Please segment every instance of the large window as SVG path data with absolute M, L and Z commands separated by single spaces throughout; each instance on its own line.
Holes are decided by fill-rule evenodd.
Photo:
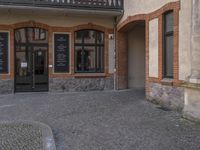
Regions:
M 100 73 L 104 72 L 104 48 L 104 33 L 99 31 L 93 30 L 82 30 L 75 32 L 75 72 L 80 73 L 84 72 L 93 73 Z
M 164 14 L 164 78 L 173 78 L 173 57 L 174 45 L 174 41 L 173 43 L 174 39 L 173 28 L 174 27 L 173 20 L 173 12 L 171 11 Z

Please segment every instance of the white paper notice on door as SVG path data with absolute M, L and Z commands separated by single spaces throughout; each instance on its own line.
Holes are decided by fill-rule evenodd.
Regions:
M 27 68 L 27 62 L 21 62 L 21 68 Z

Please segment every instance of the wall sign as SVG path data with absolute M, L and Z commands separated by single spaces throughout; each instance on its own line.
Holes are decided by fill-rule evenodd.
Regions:
M 8 41 L 9 36 L 8 32 L 0 32 L 0 74 L 7 74 L 8 72 L 8 63 L 9 65 L 8 58 L 8 51 L 9 45 L 8 46 L 9 42 L 8 44 L 9 39 Z
M 54 72 L 57 73 L 64 73 L 69 72 L 69 34 L 55 33 L 54 36 Z

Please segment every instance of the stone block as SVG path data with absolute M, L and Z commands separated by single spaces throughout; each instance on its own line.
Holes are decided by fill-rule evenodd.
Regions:
M 167 108 L 181 112 L 183 110 L 184 104 L 184 89 L 180 87 L 176 87 L 164 85 L 159 84 L 155 83 L 150 83 L 149 87 L 150 91 L 147 95 L 147 99 L 151 101 L 161 105 Z
M 104 90 L 113 90 L 114 88 L 114 81 L 113 77 L 110 77 L 106 78 L 68 78 L 64 79 L 52 78 L 50 79 L 49 86 L 50 92 L 72 92 L 87 91 Z

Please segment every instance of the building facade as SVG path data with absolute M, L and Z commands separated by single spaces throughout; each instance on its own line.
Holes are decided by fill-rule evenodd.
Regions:
M 29 1 L 15 0 L 0 0 L 0 75 L 0 93 L 30 92 L 43 91 L 57 92 L 76 91 L 106 90 L 134 88 L 145 90 L 147 99 L 173 109 L 183 112 L 185 117 L 196 120 L 200 120 L 200 58 L 200 2 L 196 0 L 117 0 L 44 0 L 40 1 L 34 0 Z

